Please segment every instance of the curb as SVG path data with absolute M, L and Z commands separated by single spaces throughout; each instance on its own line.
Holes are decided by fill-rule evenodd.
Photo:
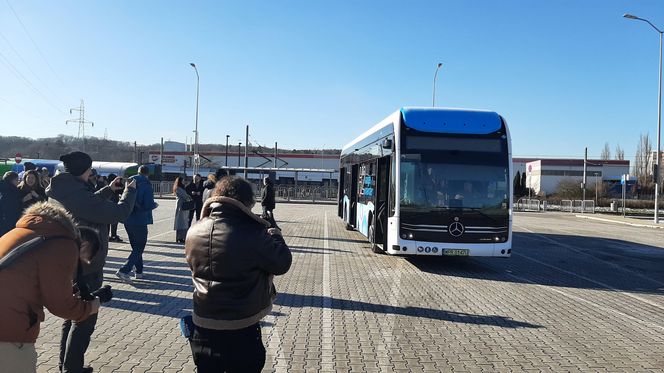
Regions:
M 623 221 L 608 219 L 596 217 L 580 215 L 575 215 L 575 217 L 580 218 L 599 221 L 614 223 L 618 224 L 627 225 L 638 227 L 642 227 L 656 229 L 664 229 L 664 226 L 658 226 L 646 224 L 642 224 L 634 223 Z

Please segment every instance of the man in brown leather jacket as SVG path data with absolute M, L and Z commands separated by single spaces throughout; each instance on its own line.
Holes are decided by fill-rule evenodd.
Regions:
M 194 305 L 193 320 L 195 327 L 190 340 L 194 360 L 199 373 L 214 372 L 260 372 L 265 362 L 265 349 L 262 343 L 259 321 L 271 311 L 276 292 L 273 283 L 273 276 L 285 274 L 290 268 L 292 257 L 279 229 L 269 228 L 270 224 L 250 211 L 255 204 L 252 186 L 241 177 L 229 176 L 218 181 L 212 196 L 204 203 L 201 220 L 190 227 L 185 244 L 186 258 L 191 270 L 195 288 L 193 299 Z
M 80 238 L 72 217 L 62 208 L 53 204 L 42 202 L 29 207 L 14 229 L 0 237 L 0 258 L 4 258 L 21 244 L 39 236 L 49 239 L 20 256 L 13 262 L 0 270 L 0 334 L 0 370 L 8 372 L 35 372 L 37 359 L 35 344 L 44 315 L 44 306 L 53 314 L 62 318 L 78 321 L 83 321 L 98 311 L 100 306 L 98 297 L 91 301 L 84 301 L 72 294 L 72 284 L 79 259 L 79 249 L 75 241 Z

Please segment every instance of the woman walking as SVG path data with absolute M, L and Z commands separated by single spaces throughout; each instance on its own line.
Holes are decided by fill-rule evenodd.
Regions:
M 278 228 L 276 221 L 274 217 L 273 212 L 276 206 L 274 186 L 272 180 L 268 177 L 263 178 L 263 184 L 264 186 L 261 192 L 262 217 L 270 223 L 272 228 Z
M 176 243 L 184 243 L 189 225 L 188 217 L 189 213 L 189 209 L 183 209 L 185 201 L 188 201 L 192 198 L 186 193 L 183 177 L 177 177 L 174 183 L 173 189 L 173 193 L 176 197 L 176 211 L 175 215 L 174 228 L 176 231 Z
M 18 186 L 22 198 L 23 208 L 24 209 L 38 202 L 45 201 L 47 198 L 44 190 L 40 184 L 39 175 L 38 171 L 31 170 L 26 172 L 23 180 Z

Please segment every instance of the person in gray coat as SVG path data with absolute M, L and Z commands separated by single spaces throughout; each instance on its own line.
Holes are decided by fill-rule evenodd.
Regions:
M 183 180 L 183 177 L 177 177 L 174 183 L 173 193 L 176 197 L 176 210 L 174 224 L 174 229 L 176 232 L 176 243 L 184 243 L 189 225 L 189 210 L 183 209 L 183 203 L 191 199 L 191 198 L 186 192 Z
M 133 209 L 136 196 L 135 181 L 124 186 L 124 192 L 117 203 L 108 200 L 116 190 L 123 188 L 118 178 L 111 185 L 94 192 L 88 188 L 87 183 L 91 173 L 92 158 L 85 153 L 77 151 L 60 156 L 66 171 L 53 177 L 46 193 L 50 202 L 60 205 L 72 214 L 78 224 L 96 229 L 99 233 L 100 239 L 100 249 L 98 254 L 83 272 L 79 280 L 85 283 L 91 292 L 101 288 L 103 280 L 103 269 L 108 251 L 108 229 L 109 225 L 126 219 Z M 97 321 L 98 316 L 94 315 L 81 322 L 64 321 L 60 349 L 60 364 L 62 372 L 70 373 L 91 372 L 92 368 L 84 367 L 84 357 Z

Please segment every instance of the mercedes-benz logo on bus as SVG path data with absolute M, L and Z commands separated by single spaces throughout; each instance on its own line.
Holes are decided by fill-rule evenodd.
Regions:
M 464 227 L 460 222 L 456 221 L 449 225 L 449 232 L 453 237 L 457 237 L 461 236 L 464 232 L 465 228 Z

